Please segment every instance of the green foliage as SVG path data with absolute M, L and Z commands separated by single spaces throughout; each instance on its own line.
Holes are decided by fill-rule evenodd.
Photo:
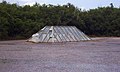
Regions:
M 4 0 L 1 4 L 0 2 L 0 40 L 13 39 L 18 39 L 29 38 L 32 34 L 37 32 L 38 31 L 43 27 L 47 25 L 54 25 L 63 26 L 67 25 L 71 26 L 75 26 L 87 34 L 93 36 L 120 36 L 120 8 L 115 8 L 112 3 L 110 5 L 112 6 L 104 7 L 99 7 L 95 9 L 93 9 L 86 11 L 80 11 L 82 10 L 69 3 L 65 5 L 62 6 L 60 5 L 55 6 L 50 4 L 48 5 L 45 4 L 41 5 L 37 3 L 36 3 L 32 6 L 27 5 L 23 6 L 20 6 L 16 4 L 10 4 L 5 1 Z

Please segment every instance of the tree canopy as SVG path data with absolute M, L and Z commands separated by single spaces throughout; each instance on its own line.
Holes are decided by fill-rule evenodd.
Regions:
M 41 5 L 38 3 L 36 3 L 32 6 L 28 5 L 22 6 L 20 6 L 16 4 L 12 4 L 8 3 L 5 1 L 4 1 L 0 3 L 0 40 L 13 39 L 24 39 L 28 38 L 33 34 L 40 30 L 42 28 L 47 25 L 50 26 L 48 25 L 67 26 L 75 26 L 81 30 L 85 33 L 91 36 L 120 36 L 120 8 L 115 8 L 113 4 L 111 2 L 110 6 L 104 7 L 99 7 L 95 9 L 85 10 L 84 11 L 79 8 L 75 7 L 73 4 L 69 3 L 65 5 L 50 5 L 52 4 L 47 5 L 45 4 Z

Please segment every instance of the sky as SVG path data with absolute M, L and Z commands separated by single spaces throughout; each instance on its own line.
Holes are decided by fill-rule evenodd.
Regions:
M 120 7 L 120 0 L 4 0 L 10 3 L 17 3 L 19 5 L 32 5 L 36 3 L 36 2 L 40 4 L 46 4 L 59 5 L 57 4 L 61 5 L 65 4 L 70 3 L 74 5 L 79 8 L 86 9 L 86 10 L 93 9 L 99 7 L 110 6 L 110 3 L 114 3 L 112 4 L 116 7 Z M 1 3 L 3 0 L 0 0 Z

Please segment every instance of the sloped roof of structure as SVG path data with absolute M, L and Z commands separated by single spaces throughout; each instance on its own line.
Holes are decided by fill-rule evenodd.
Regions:
M 68 42 L 75 41 L 79 41 L 92 40 L 90 38 L 81 31 L 74 26 L 45 26 L 45 27 L 35 34 L 31 35 L 33 36 L 27 41 L 38 42 Z

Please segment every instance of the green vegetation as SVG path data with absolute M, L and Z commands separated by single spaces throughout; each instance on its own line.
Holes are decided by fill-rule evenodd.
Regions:
M 23 6 L 20 6 L 16 4 L 10 4 L 5 1 L 4 0 L 1 4 L 0 2 L 0 40 L 15 39 L 25 39 L 31 37 L 32 34 L 37 32 L 38 31 L 43 27 L 47 25 L 70 25 L 75 26 L 81 30 L 85 33 L 91 36 L 120 36 L 120 8 L 115 8 L 112 3 L 110 5 L 112 6 L 104 7 L 99 7 L 95 9 L 93 9 L 86 11 L 85 10 L 83 11 L 80 9 L 69 3 L 65 5 L 61 6 L 62 5 L 53 6 L 55 5 L 44 5 L 46 4 L 41 5 L 37 3 L 36 3 L 32 6 L 27 5 Z

